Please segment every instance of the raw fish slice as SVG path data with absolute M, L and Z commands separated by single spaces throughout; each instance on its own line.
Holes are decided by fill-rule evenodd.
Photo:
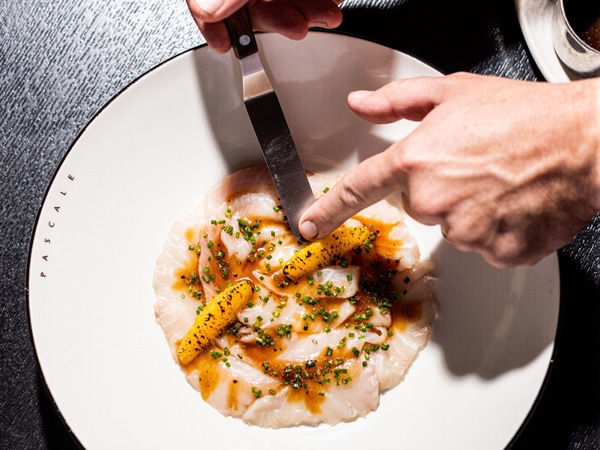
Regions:
M 261 279 L 260 276 L 267 273 L 256 273 L 259 283 L 272 292 L 282 295 L 291 295 L 302 298 L 306 296 L 314 298 L 324 297 L 325 295 L 319 291 L 319 287 L 329 283 L 340 289 L 336 294 L 336 298 L 348 298 L 354 296 L 358 290 L 359 268 L 355 266 L 342 267 L 338 266 L 333 266 L 322 269 L 315 273 L 311 274 L 314 280 L 313 284 L 304 283 L 290 287 L 283 287 L 278 285 L 278 280 L 271 277 L 266 276 Z M 270 273 L 277 272 L 280 266 L 272 266 Z M 288 256 L 288 258 L 292 256 L 293 253 Z
M 181 276 L 180 271 L 181 267 L 185 267 L 193 255 L 190 255 L 189 245 L 198 239 L 199 233 L 198 224 L 203 221 L 202 209 L 199 202 L 190 205 L 173 225 L 164 244 L 160 255 L 156 263 L 153 281 L 153 285 L 156 297 L 154 306 L 155 314 L 165 334 L 169 347 L 175 357 L 175 342 L 181 339 L 193 323 L 198 302 L 188 296 L 182 297 L 182 289 L 185 289 L 185 284 L 181 285 L 180 289 L 174 288 L 175 284 Z M 189 269 L 195 270 L 194 264 Z
M 255 287 L 252 299 L 237 315 L 237 323 L 226 325 L 213 347 L 182 368 L 188 381 L 208 403 L 225 416 L 238 417 L 250 424 L 274 428 L 301 425 L 335 424 L 364 416 L 377 408 L 380 394 L 400 383 L 420 351 L 427 344 L 438 309 L 433 293 L 432 264 L 420 260 L 418 247 L 405 224 L 402 213 L 383 200 L 345 222 L 345 226 L 366 226 L 377 235 L 370 250 L 361 247 L 354 256 L 347 255 L 352 261 L 340 261 L 288 283 L 281 274 L 282 264 L 303 247 L 289 230 L 266 168 L 249 168 L 231 175 L 187 209 L 171 229 L 158 260 L 154 275 L 155 313 L 175 360 L 177 346 L 192 324 L 198 310 L 226 286 L 243 277 L 251 278 Z M 338 180 L 330 176 L 312 175 L 309 180 L 318 199 Z M 280 374 L 289 368 L 301 378 L 288 380 Z M 382 301 L 389 295 L 393 289 L 391 313 Z
M 265 390 L 265 394 L 270 389 L 275 389 L 278 385 L 277 381 L 265 375 L 263 371 L 247 363 L 243 358 L 237 356 L 243 354 L 243 350 L 236 346 L 229 348 L 229 357 L 205 355 L 201 356 L 194 364 L 196 368 L 188 376 L 188 380 L 201 394 L 203 399 L 225 416 L 241 417 L 255 400 L 258 392 L 257 387 Z M 224 348 L 218 347 L 222 352 Z
M 419 288 L 423 293 L 428 292 L 430 297 L 422 297 L 419 301 L 414 303 L 409 300 L 405 300 L 406 310 L 418 310 L 419 314 L 417 320 L 400 321 L 392 326 L 393 336 L 386 342 L 390 345 L 387 351 L 379 351 L 371 353 L 369 364 L 374 366 L 382 391 L 388 390 L 398 385 L 404 378 L 410 367 L 416 359 L 419 353 L 428 343 L 432 330 L 432 325 L 438 314 L 437 304 L 432 294 L 429 279 L 423 279 Z
M 336 350 L 342 341 L 347 353 L 350 353 L 350 349 L 355 348 L 362 350 L 365 345 L 372 344 L 380 344 L 384 342 L 387 337 L 385 328 L 375 328 L 367 332 L 354 332 L 355 336 L 350 338 L 349 334 L 353 332 L 343 327 L 333 329 L 328 332 L 322 331 L 322 332 L 307 334 L 294 334 L 291 338 L 286 341 L 286 347 L 283 351 L 277 358 L 284 361 L 304 361 L 317 358 L 323 354 L 323 349 L 328 347 Z
M 414 237 L 410 234 L 402 213 L 398 209 L 394 207 L 386 200 L 381 200 L 358 213 L 353 218 L 364 221 L 385 224 L 392 227 L 388 239 L 381 241 L 374 241 L 379 253 L 390 258 L 399 260 L 402 266 L 406 268 L 412 267 L 420 258 L 418 246 Z
M 368 368 L 352 372 L 352 382 L 344 385 L 336 386 L 335 390 L 328 391 L 321 402 L 317 402 L 317 406 L 309 407 L 306 403 L 295 396 L 292 388 L 288 387 L 283 391 L 273 396 L 265 396 L 252 403 L 244 415 L 243 420 L 247 422 L 268 428 L 278 428 L 287 426 L 328 424 L 332 425 L 353 420 L 366 415 L 377 408 L 379 401 L 379 383 L 373 369 Z

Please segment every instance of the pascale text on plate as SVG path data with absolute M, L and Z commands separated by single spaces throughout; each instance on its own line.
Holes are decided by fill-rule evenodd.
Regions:
M 75 176 L 71 174 L 67 174 L 63 179 L 54 181 L 55 185 L 60 184 L 60 188 L 58 188 L 58 195 L 52 198 L 46 199 L 47 215 L 41 216 L 37 232 L 40 233 L 42 244 L 38 247 L 41 252 L 40 258 L 43 263 L 49 263 L 51 258 L 49 251 L 53 242 L 52 235 L 57 226 L 64 200 L 66 199 L 72 183 L 75 182 Z M 42 265 L 42 270 L 39 271 L 39 278 L 45 278 L 49 275 Z

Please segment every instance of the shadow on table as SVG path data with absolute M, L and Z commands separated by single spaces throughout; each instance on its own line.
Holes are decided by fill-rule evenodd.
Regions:
M 390 81 L 390 70 L 397 53 L 391 49 L 353 39 L 337 39 L 329 33 L 313 32 L 306 39 L 297 42 L 275 35 L 264 34 L 257 36 L 266 70 L 270 77 L 305 167 L 312 172 L 341 168 L 346 169 L 353 165 L 361 149 L 368 149 L 372 153 L 385 149 L 391 142 L 372 133 L 372 125 L 360 119 L 348 108 L 346 100 L 348 93 L 356 89 L 374 89 Z M 264 164 L 264 159 L 243 102 L 242 77 L 238 61 L 230 54 L 217 55 L 206 48 L 200 48 L 194 55 L 201 103 L 223 163 L 231 171 L 253 165 Z M 323 45 L 335 38 L 334 45 Z
M 583 450 L 598 450 L 600 445 L 600 330 L 598 318 L 600 317 L 600 285 L 581 269 L 582 252 L 593 252 L 592 246 L 586 244 L 598 240 L 584 231 L 575 242 L 559 252 L 561 279 L 561 307 L 558 332 L 552 362 L 547 379 L 530 415 L 509 447 L 512 450 L 526 450 L 534 448 L 575 448 Z
M 437 266 L 436 275 L 439 279 L 436 289 L 436 295 L 440 304 L 440 317 L 434 326 L 433 340 L 442 347 L 447 368 L 453 375 L 460 376 L 474 373 L 484 379 L 493 379 L 509 371 L 526 365 L 538 357 L 554 340 L 557 326 L 560 288 L 557 259 L 554 255 L 529 268 L 520 268 L 501 270 L 490 267 L 478 254 L 461 252 L 444 241 L 432 254 Z
M 43 380 L 38 377 L 38 396 L 47 446 L 49 449 L 72 450 L 79 450 L 83 449 L 79 442 L 65 422 L 49 392 Z

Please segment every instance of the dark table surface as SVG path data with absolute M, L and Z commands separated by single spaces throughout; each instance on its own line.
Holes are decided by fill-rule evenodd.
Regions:
M 193 24 L 183 0 L 122 1 L 58 0 L 51 2 L 19 1 L 0 2 L 0 188 L 1 192 L 0 215 L 0 362 L 0 447 L 8 449 L 39 448 L 76 448 L 48 393 L 40 375 L 30 336 L 27 309 L 27 271 L 30 241 L 43 197 L 59 164 L 83 128 L 107 102 L 144 73 L 169 58 L 204 43 Z M 561 307 L 555 351 L 547 380 L 534 409 L 512 443 L 513 449 L 600 449 L 600 217 L 595 220 L 558 254 L 561 272 Z M 416 56 L 446 72 L 467 71 L 521 79 L 544 81 L 524 42 L 512 0 L 415 0 L 381 1 L 346 1 L 341 32 L 372 40 Z

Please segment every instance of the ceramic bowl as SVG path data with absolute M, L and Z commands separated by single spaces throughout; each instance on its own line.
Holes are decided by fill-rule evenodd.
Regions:
M 552 36 L 554 49 L 561 62 L 576 77 L 582 78 L 600 76 L 600 2 L 596 0 L 557 0 L 553 17 Z

